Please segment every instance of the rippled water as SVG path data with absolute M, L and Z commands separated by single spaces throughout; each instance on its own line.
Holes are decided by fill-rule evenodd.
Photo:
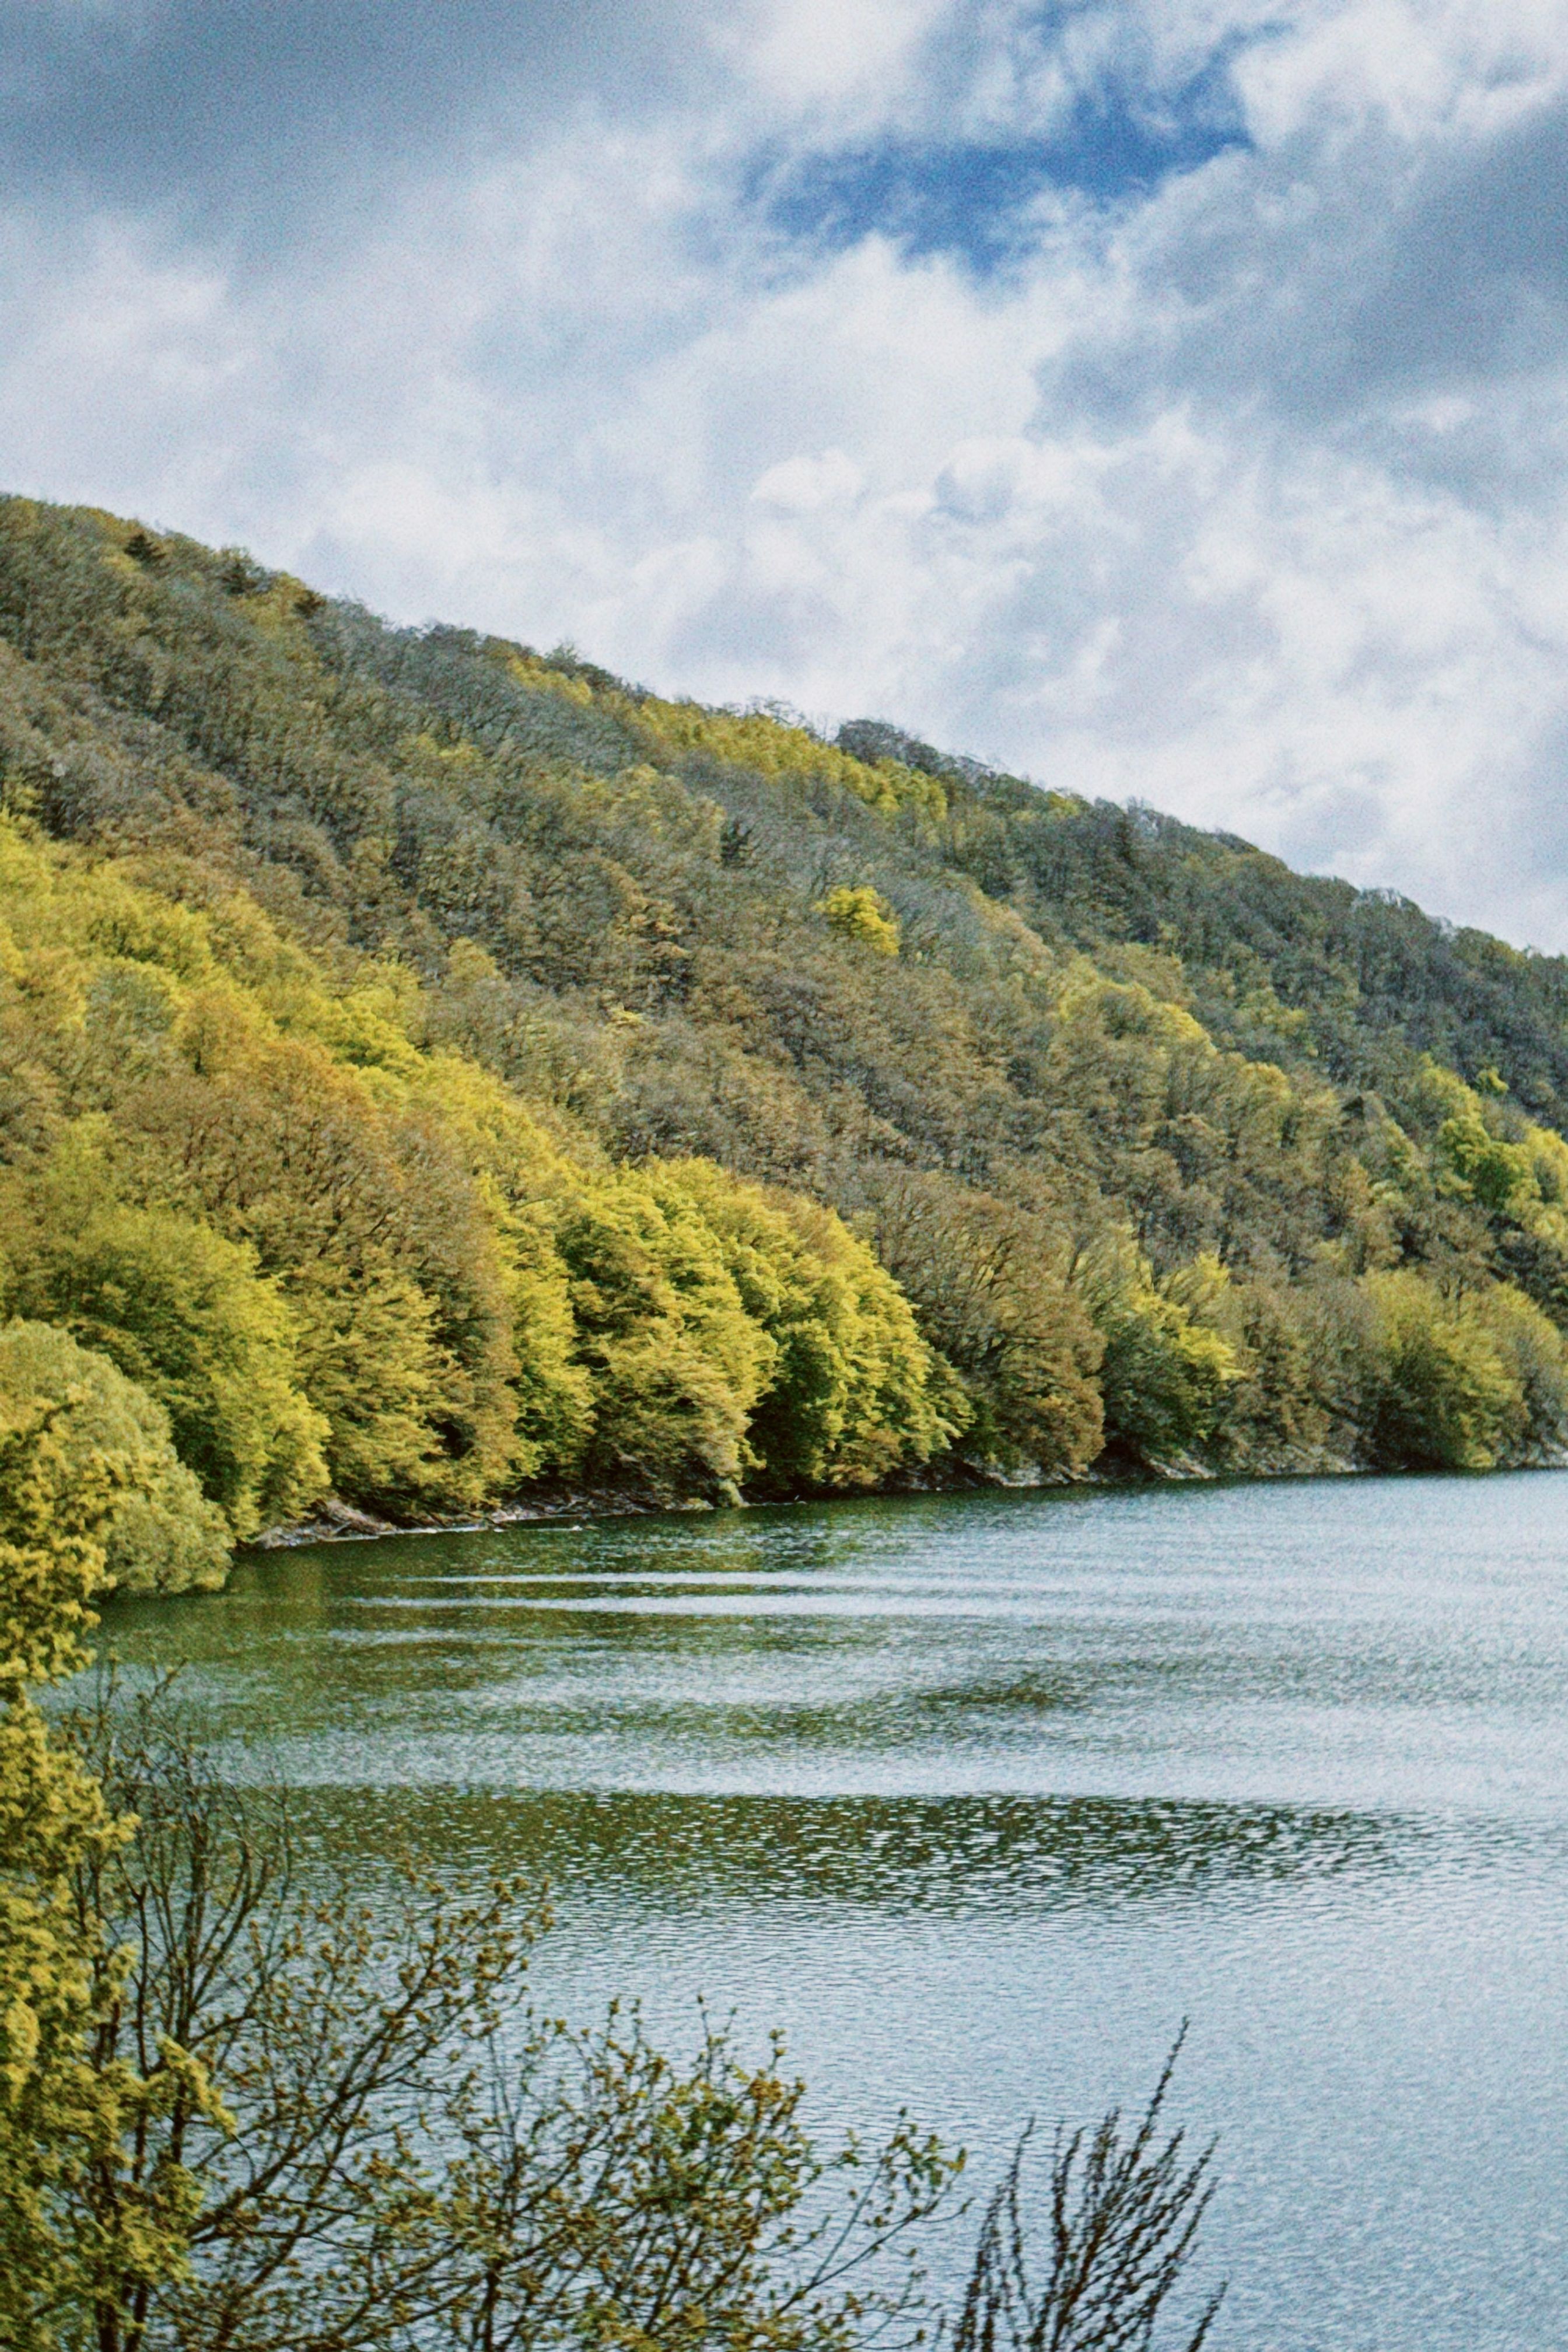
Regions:
M 754 2029 L 782 2023 L 825 2123 L 884 2124 L 901 2103 L 969 2143 L 982 2182 L 1026 2115 L 1085 2114 L 1146 2087 L 1179 2020 L 1192 2019 L 1182 2116 L 1221 2136 L 1222 2184 L 1207 2242 L 1233 2289 L 1215 2346 L 1255 2352 L 1553 2352 L 1568 2330 L 1568 1473 L 1529 1476 L 911 1499 L 322 1548 L 247 1562 L 221 1597 L 110 1610 L 105 1634 L 127 1659 L 188 1657 L 187 1689 L 244 1772 L 256 1748 L 309 1790 L 324 1829 L 373 1853 L 407 1835 L 446 1866 L 536 1865 L 554 1884 L 561 1923 L 542 1960 L 551 1991 L 588 2009 L 612 1987 L 643 1993 L 661 2030 L 679 2037 L 700 1991 Z

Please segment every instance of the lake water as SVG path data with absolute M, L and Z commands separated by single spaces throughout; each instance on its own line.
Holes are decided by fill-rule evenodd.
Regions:
M 542 1983 L 585 2012 L 613 1989 L 640 1993 L 668 2038 L 688 2039 L 699 1992 L 757 2035 L 782 2024 L 823 2125 L 885 2126 L 900 2104 L 968 2145 L 982 2186 L 1027 2115 L 1084 2116 L 1145 2091 L 1181 2019 L 1191 2019 L 1179 2113 L 1222 2146 L 1204 2272 L 1233 2282 L 1215 2352 L 1547 2352 L 1568 2344 L 1568 1473 L 1472 1480 L 1390 1480 L 896 1500 L 333 1546 L 248 1560 L 220 1597 L 110 1609 L 104 1634 L 129 1661 L 188 1657 L 187 1692 L 220 1740 L 251 1741 L 300 1785 L 331 1834 L 374 1848 L 406 1834 L 443 1867 L 536 1866 L 552 1881 L 561 1923 L 540 1955 Z

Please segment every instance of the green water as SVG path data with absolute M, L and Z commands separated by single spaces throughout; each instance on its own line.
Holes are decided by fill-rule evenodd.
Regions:
M 213 1599 L 111 1609 L 104 1633 L 128 1660 L 188 1658 L 187 1693 L 241 1774 L 268 1763 L 304 1786 L 322 1832 L 372 1858 L 406 1836 L 446 1869 L 524 1864 L 550 1876 L 561 1919 L 540 1960 L 549 1991 L 586 2011 L 613 1989 L 640 1993 L 667 2034 L 686 2035 L 699 1992 L 756 2031 L 782 2023 L 825 2123 L 884 2124 L 901 2103 L 969 2143 L 982 2180 L 1026 2115 L 1083 2114 L 1146 2085 L 1179 2019 L 1192 2019 L 1182 2117 L 1223 2136 L 1211 2264 L 1233 2282 L 1216 2346 L 1255 2352 L 1552 2352 L 1568 2326 L 1568 1474 L 1483 1480 L 1349 1481 L 1172 1491 L 915 1499 L 335 1546 L 252 1560 Z

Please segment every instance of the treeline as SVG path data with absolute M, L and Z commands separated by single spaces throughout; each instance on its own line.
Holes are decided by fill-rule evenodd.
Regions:
M 964 1418 L 962 1401 L 874 1253 L 827 1208 L 692 1160 L 618 1166 L 583 1135 L 552 1129 L 472 1059 L 421 1042 L 422 995 L 407 971 L 359 960 L 337 986 L 246 897 L 224 890 L 203 908 L 130 881 L 125 866 L 66 853 L 0 824 L 0 1030 L 10 1083 L 8 1162 L 0 1173 L 0 1245 L 11 1324 L 0 1333 L 0 1391 L 19 1404 L 68 1394 L 70 1443 L 160 1456 L 159 1481 L 128 1498 L 110 1551 L 121 1581 L 199 1584 L 220 1571 L 224 1542 L 300 1512 L 328 1489 L 396 1514 L 463 1511 L 547 1476 L 671 1496 L 864 1487 L 932 1457 Z
M 664 1499 L 840 1491 L 910 1479 L 1078 1475 L 1089 1469 L 1479 1468 L 1556 1458 L 1568 1435 L 1568 1150 L 1554 1129 L 1568 1083 L 1563 967 L 1429 923 L 1410 907 L 1300 877 L 1242 845 L 995 775 L 866 722 L 829 744 L 784 714 L 664 702 L 582 662 L 452 630 L 396 631 L 250 562 L 95 513 L 0 504 L 0 1236 L 14 1394 L 72 1391 L 82 1428 L 136 1421 L 143 1447 L 174 1449 L 120 1572 L 173 1585 L 219 1574 L 224 1546 L 332 1493 L 396 1518 L 466 1512 L 542 1483 Z
M 994 895 L 1012 898 L 1046 934 L 1100 951 L 1131 943 L 1181 960 L 1182 986 L 1215 1034 L 1253 1051 L 1307 1050 L 1343 1080 L 1396 1090 L 1424 1052 L 1475 1082 L 1501 1068 L 1519 1104 L 1559 1129 L 1568 1118 L 1568 963 L 1431 918 L 1394 890 L 1363 891 L 1332 877 L 1304 877 L 1235 836 L 1205 833 L 1143 806 L 1087 802 L 946 756 L 889 725 L 858 720 L 842 730 L 838 741 L 868 760 L 894 759 L 943 782 L 951 809 L 945 853 Z

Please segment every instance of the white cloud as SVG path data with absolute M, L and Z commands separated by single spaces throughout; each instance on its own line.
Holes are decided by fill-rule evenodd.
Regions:
M 1268 144 L 1319 131 L 1326 116 L 1354 124 L 1374 120 L 1411 144 L 1455 131 L 1480 137 L 1497 132 L 1562 84 L 1568 63 L 1568 12 L 1559 0 L 1331 0 L 1329 5 L 1298 13 L 1289 39 L 1263 40 L 1242 56 L 1237 69 L 1254 136 Z
M 810 513 L 853 504 L 865 484 L 860 468 L 841 449 L 832 448 L 813 456 L 799 456 L 770 467 L 754 485 L 751 496 L 753 502 L 785 512 Z
M 870 712 L 1081 790 L 1138 796 L 1520 937 L 1568 947 L 1568 827 L 1557 779 L 1568 730 L 1568 8 L 1542 0 L 1302 0 L 1292 11 L 1199 3 L 1079 10 L 1054 55 L 1003 0 L 888 0 L 826 13 L 805 0 L 689 16 L 704 81 L 641 121 L 582 112 L 410 178 L 371 233 L 266 268 L 181 239 L 155 215 L 16 215 L 1 253 L 0 446 L 16 486 L 116 506 L 257 551 L 408 619 L 438 614 L 582 647 L 648 683 L 727 699 L 768 694 L 842 717 Z M 988 281 L 875 235 L 837 253 L 793 244 L 737 197 L 747 157 L 853 128 L 1043 123 L 1097 60 L 1134 58 L 1174 89 L 1228 29 L 1247 37 L 1234 68 L 1256 143 L 1110 215 L 1069 196 L 1043 208 L 1034 254 Z
M 710 38 L 741 79 L 764 101 L 788 110 L 826 109 L 838 114 L 866 104 L 885 109 L 890 83 L 900 83 L 914 65 L 921 47 L 943 18 L 947 0 L 760 0 L 750 11 L 721 12 L 710 25 Z

